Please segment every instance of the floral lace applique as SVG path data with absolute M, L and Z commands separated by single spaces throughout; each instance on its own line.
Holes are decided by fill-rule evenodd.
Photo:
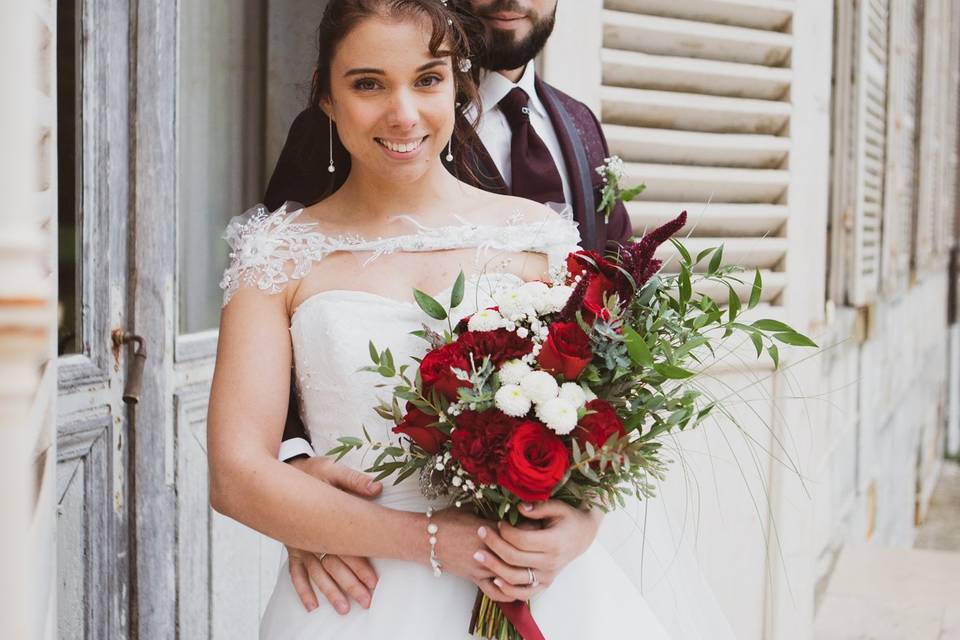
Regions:
M 286 204 L 272 214 L 261 204 L 230 221 L 223 236 L 230 247 L 230 262 L 219 285 L 224 291 L 224 307 L 240 287 L 247 286 L 278 294 L 289 281 L 305 277 L 315 262 L 336 251 L 371 252 L 364 262 L 364 266 L 382 256 L 400 251 L 421 252 L 475 247 L 478 251 L 477 259 L 489 251 L 518 252 L 530 251 L 547 254 L 551 265 L 563 259 L 569 251 L 576 250 L 580 237 L 568 211 L 561 212 L 562 221 L 546 220 L 525 223 L 523 214 L 518 212 L 511 216 L 506 225 L 483 225 L 455 216 L 459 224 L 429 227 L 406 215 L 395 216 L 415 226 L 415 233 L 368 240 L 356 234 L 326 235 L 317 229 L 317 223 L 296 223 L 304 209 L 289 210 Z

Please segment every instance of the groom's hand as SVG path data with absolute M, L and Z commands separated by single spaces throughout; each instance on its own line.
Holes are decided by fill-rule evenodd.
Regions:
M 602 518 L 602 512 L 598 509 L 586 511 L 556 500 L 521 505 L 520 512 L 523 517 L 537 522 L 513 526 L 505 521 L 498 522 L 498 531 L 487 531 L 481 538 L 491 553 L 483 554 L 482 564 L 497 576 L 492 584 L 508 599 L 527 600 L 549 586 L 562 569 L 587 549 L 596 537 Z M 530 585 L 528 568 L 533 570 L 539 583 L 536 587 Z
M 375 571 L 367 558 L 328 555 L 321 561 L 318 554 L 288 547 L 290 577 L 304 607 L 310 612 L 319 606 L 312 582 L 334 608 L 341 614 L 346 614 L 350 609 L 348 596 L 365 608 L 369 608 L 377 578 Z M 289 463 L 300 470 L 326 483 L 361 497 L 373 498 L 382 491 L 382 483 L 374 481 L 366 474 L 335 462 L 329 458 L 319 456 L 294 460 Z

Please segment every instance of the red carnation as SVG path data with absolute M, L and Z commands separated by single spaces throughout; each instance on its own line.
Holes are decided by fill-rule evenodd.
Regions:
M 407 412 L 402 421 L 391 430 L 395 433 L 405 435 L 429 454 L 435 454 L 439 452 L 442 444 L 450 437 L 439 428 L 433 425 L 437 422 L 436 416 L 428 415 L 407 401 L 406 408 Z
M 502 464 L 497 479 L 500 485 L 512 492 L 521 499 L 527 501 L 547 500 L 556 486 L 563 478 L 569 466 L 569 455 L 566 447 L 559 437 L 539 422 L 527 421 L 517 426 L 507 442 Z
M 520 421 L 510 417 L 495 409 L 480 412 L 466 411 L 456 417 L 456 427 L 451 434 L 452 442 L 451 454 L 480 484 L 490 484 L 494 482 L 504 451 L 505 443 Z
M 612 435 L 616 434 L 619 439 L 625 435 L 625 429 L 620 419 L 613 408 L 605 400 L 595 399 L 586 404 L 584 408 L 594 413 L 589 413 L 581 419 L 572 434 L 582 448 L 588 441 L 597 449 L 602 447 Z
M 544 343 L 538 358 L 538 362 L 544 370 L 554 374 L 563 375 L 566 380 L 571 381 L 576 379 L 582 371 L 590 362 L 592 355 L 588 335 L 574 322 L 555 322 L 550 325 L 547 339 Z
M 465 353 L 472 353 L 477 366 L 486 357 L 490 357 L 495 367 L 509 360 L 520 358 L 530 353 L 534 347 L 531 340 L 519 337 L 516 333 L 503 329 L 498 329 L 493 331 L 479 331 L 469 332 L 460 336 L 459 342 L 463 343 Z
M 436 390 L 449 400 L 456 400 L 458 396 L 458 388 L 463 387 L 469 387 L 470 383 L 457 377 L 451 368 L 457 368 L 469 373 L 471 368 L 469 359 L 464 352 L 463 347 L 458 341 L 440 347 L 428 353 L 423 359 L 420 365 L 420 374 L 424 389 L 428 391 Z

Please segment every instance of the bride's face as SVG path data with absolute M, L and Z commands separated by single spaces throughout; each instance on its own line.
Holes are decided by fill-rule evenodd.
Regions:
M 429 53 L 430 26 L 427 21 L 392 21 L 372 17 L 363 21 L 340 43 L 331 62 L 330 99 L 323 107 L 332 115 L 340 139 L 352 157 L 353 167 L 371 172 L 386 180 L 405 183 L 417 180 L 438 163 L 440 155 L 452 134 L 454 123 L 455 84 L 449 57 L 434 57 Z

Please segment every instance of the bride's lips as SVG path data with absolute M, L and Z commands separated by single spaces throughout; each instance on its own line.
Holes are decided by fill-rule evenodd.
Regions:
M 423 142 L 430 136 L 424 136 L 421 138 L 401 140 L 382 138 L 374 138 L 375 141 L 387 156 L 394 159 L 404 160 L 413 158 L 419 155 L 423 148 Z

